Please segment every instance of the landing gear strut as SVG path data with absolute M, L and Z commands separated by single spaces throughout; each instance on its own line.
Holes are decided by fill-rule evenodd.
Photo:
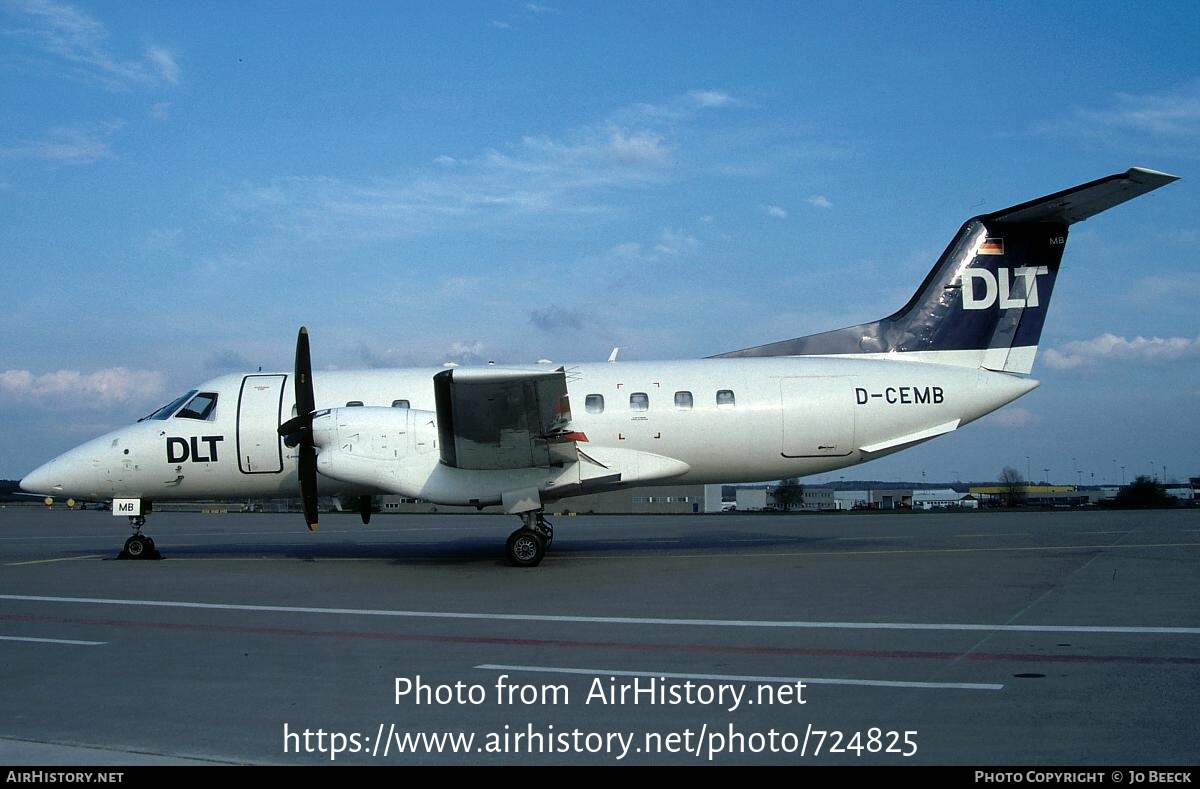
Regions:
M 506 542 L 506 555 L 512 565 L 520 567 L 535 567 L 541 562 L 553 541 L 553 525 L 546 521 L 541 510 L 521 513 L 522 527 L 511 534 Z
M 161 555 L 156 549 L 153 539 L 142 534 L 141 530 L 145 523 L 145 516 L 140 515 L 136 516 L 129 516 L 129 522 L 134 534 L 126 540 L 118 559 L 162 559 Z

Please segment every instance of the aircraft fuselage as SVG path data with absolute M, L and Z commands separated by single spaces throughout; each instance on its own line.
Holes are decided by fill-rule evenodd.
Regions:
M 1038 382 L 1003 373 L 900 359 L 777 357 L 585 364 L 565 367 L 573 433 L 579 434 L 577 448 L 618 474 L 555 478 L 549 469 L 499 470 L 472 473 L 439 464 L 433 369 L 316 372 L 313 380 L 317 409 L 336 409 L 341 419 L 340 452 L 322 451 L 322 495 L 405 494 L 441 503 L 499 503 L 503 488 L 538 486 L 544 499 L 634 484 L 747 482 L 810 475 L 864 462 L 958 428 L 1030 391 Z M 55 494 L 80 498 L 139 498 L 153 501 L 297 496 L 296 451 L 285 446 L 276 429 L 295 414 L 291 373 L 225 375 L 196 387 L 196 392 L 216 394 L 216 405 L 204 420 L 176 414 L 146 419 L 83 444 L 34 471 L 25 481 Z M 377 478 L 363 470 L 335 479 L 349 461 L 387 470 Z M 364 429 L 354 428 L 354 417 L 366 422 Z

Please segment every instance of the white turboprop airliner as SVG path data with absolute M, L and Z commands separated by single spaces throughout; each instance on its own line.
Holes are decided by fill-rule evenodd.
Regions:
M 811 475 L 869 461 L 955 430 L 1033 390 L 1039 382 L 1028 379 L 1070 225 L 1176 180 L 1175 176 L 1137 168 L 969 220 L 964 224 L 906 306 L 883 320 L 696 360 L 410 370 L 329 371 L 312 374 L 307 331 L 300 328 L 294 372 L 235 374 L 208 381 L 133 424 L 94 439 L 44 464 L 20 481 L 23 489 L 39 494 L 113 500 L 113 514 L 129 516 L 134 533 L 126 542 L 124 556 L 156 556 L 153 541 L 141 532 L 152 501 L 301 496 L 309 528 L 316 528 L 318 493 L 359 497 L 365 523 L 371 495 L 395 494 L 447 505 L 500 505 L 523 522 L 507 541 L 506 554 L 515 566 L 536 566 L 554 536 L 542 513 L 547 501 L 636 485 L 745 482 Z

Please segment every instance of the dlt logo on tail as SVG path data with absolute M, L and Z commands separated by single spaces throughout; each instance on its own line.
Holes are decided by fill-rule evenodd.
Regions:
M 1011 269 L 1004 267 L 998 268 L 995 276 L 986 268 L 968 268 L 961 271 L 962 285 L 962 302 L 964 310 L 981 310 L 991 308 L 999 301 L 1000 309 L 1007 309 L 1017 307 L 1038 307 L 1039 303 L 1036 277 L 1050 273 L 1047 266 L 1024 266 Z M 976 297 L 975 280 L 981 281 L 983 285 L 983 293 L 981 297 Z

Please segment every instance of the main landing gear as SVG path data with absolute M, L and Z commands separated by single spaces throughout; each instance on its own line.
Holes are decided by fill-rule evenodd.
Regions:
M 129 522 L 134 534 L 126 540 L 118 559 L 162 559 L 161 555 L 156 549 L 153 539 L 142 534 L 141 530 L 145 523 L 145 516 L 129 516 Z
M 518 514 L 522 521 L 522 527 L 512 533 L 506 542 L 506 555 L 511 564 L 518 567 L 535 567 L 540 563 L 553 541 L 553 525 L 546 521 L 542 511 L 531 511 Z

